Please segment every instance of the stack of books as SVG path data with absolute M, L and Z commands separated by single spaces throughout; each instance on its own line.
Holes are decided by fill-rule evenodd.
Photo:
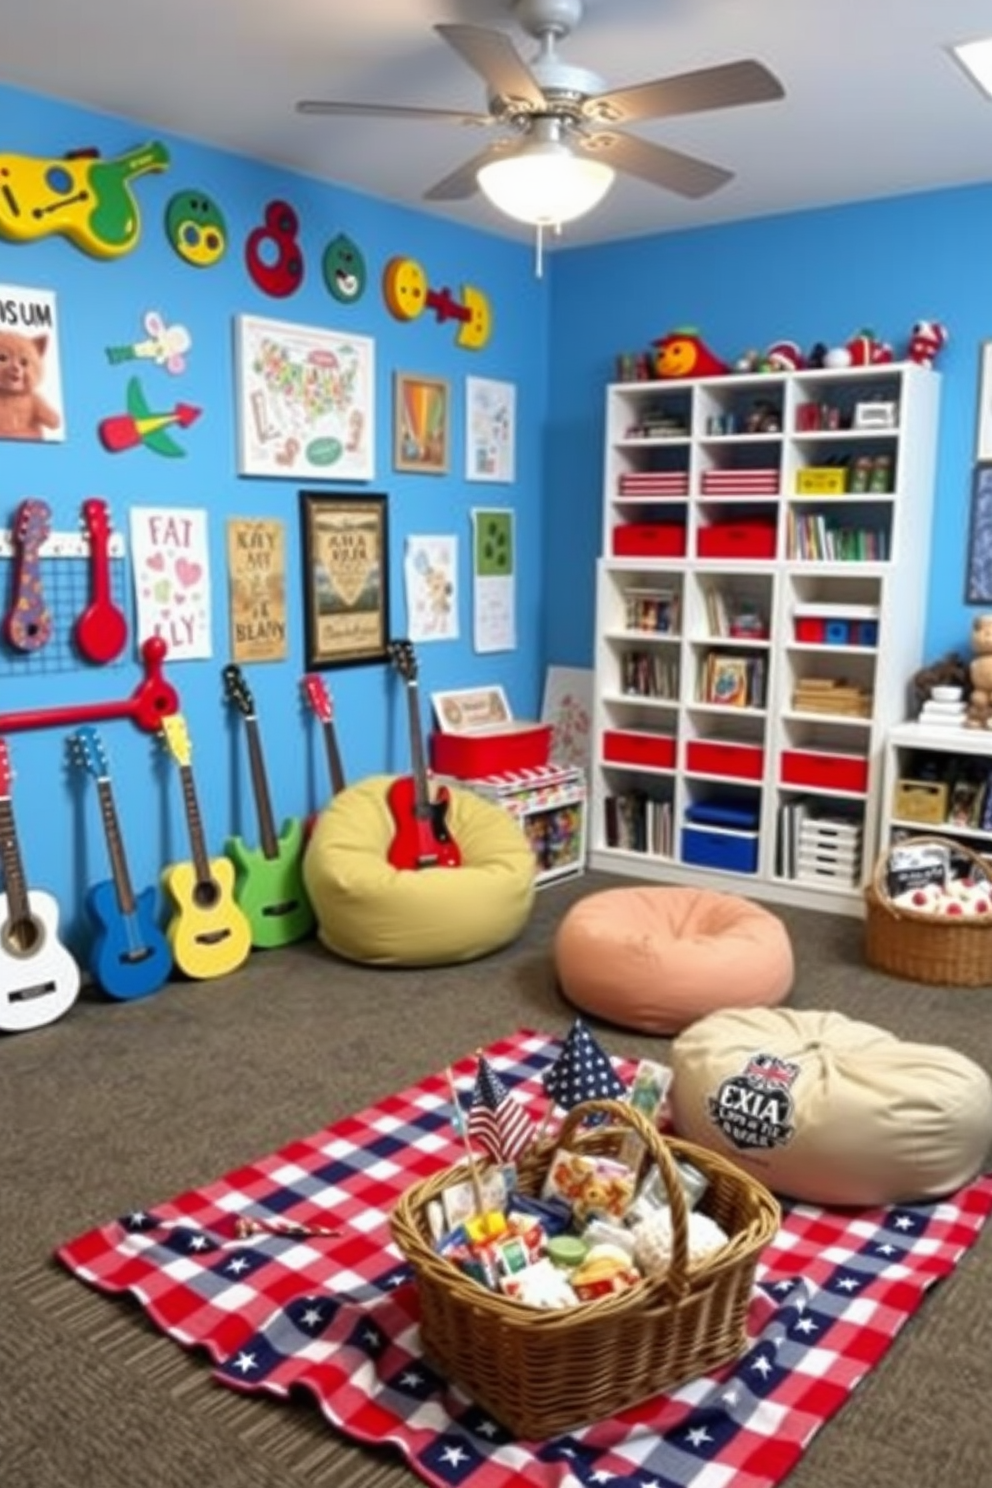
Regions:
M 856 684 L 839 679 L 809 677 L 799 679 L 793 695 L 793 709 L 798 712 L 826 713 L 844 716 L 871 718 L 873 701 L 871 692 Z

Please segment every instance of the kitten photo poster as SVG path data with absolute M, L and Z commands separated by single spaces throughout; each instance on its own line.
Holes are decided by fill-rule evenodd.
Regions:
M 59 358 L 56 295 L 48 290 L 0 285 L 0 440 L 64 441 L 65 428 Z

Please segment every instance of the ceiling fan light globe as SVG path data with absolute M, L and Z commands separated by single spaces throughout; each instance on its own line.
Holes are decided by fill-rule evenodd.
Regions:
M 556 226 L 579 218 L 597 206 L 612 185 L 615 173 L 611 167 L 600 160 L 575 156 L 563 144 L 538 142 L 513 155 L 490 162 L 479 170 L 477 178 L 480 189 L 496 208 L 516 220 L 535 226 Z

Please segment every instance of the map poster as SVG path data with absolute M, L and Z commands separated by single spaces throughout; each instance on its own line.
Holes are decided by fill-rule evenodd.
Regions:
M 231 518 L 227 523 L 227 554 L 229 579 L 230 645 L 232 660 L 239 663 L 286 660 L 287 654 L 286 576 L 286 549 L 285 524 L 279 519 Z
M 372 480 L 374 473 L 374 341 L 367 337 L 241 315 L 235 319 L 235 351 L 239 474 L 329 480 Z

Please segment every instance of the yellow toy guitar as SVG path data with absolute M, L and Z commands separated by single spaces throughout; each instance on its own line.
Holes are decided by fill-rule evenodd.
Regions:
M 15 241 L 30 241 L 50 234 L 61 234 L 91 256 L 108 259 L 121 256 L 135 247 L 140 237 L 140 220 L 136 201 L 129 184 L 132 177 L 165 170 L 171 158 L 164 144 L 154 141 L 114 158 L 104 159 L 94 152 L 79 151 L 61 158 L 42 158 L 0 153 L 0 236 Z
M 234 865 L 227 857 L 208 858 L 191 766 L 191 746 L 185 720 L 179 713 L 163 718 L 162 725 L 166 746 L 179 768 L 193 861 L 171 865 L 162 872 L 162 885 L 176 907 L 166 931 L 177 968 L 186 976 L 196 979 L 207 979 L 223 975 L 242 965 L 250 953 L 252 941 L 250 923 L 234 899 Z

